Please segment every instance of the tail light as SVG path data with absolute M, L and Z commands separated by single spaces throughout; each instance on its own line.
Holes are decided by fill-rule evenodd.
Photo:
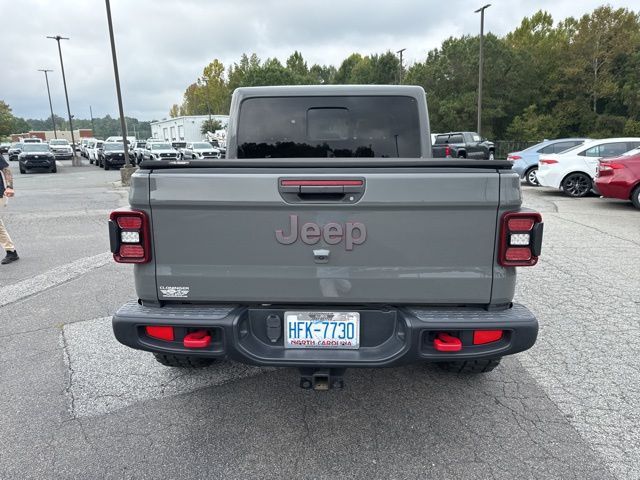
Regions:
M 448 157 L 446 158 L 453 156 L 451 155 L 452 151 L 451 149 L 448 145 L 446 146 L 445 147 L 445 157 Z
M 166 341 L 174 341 L 175 338 L 173 326 L 146 326 L 145 328 L 147 335 L 153 338 Z
M 473 334 L 473 345 L 481 345 L 498 341 L 503 337 L 503 330 L 475 330 Z
M 551 159 L 540 159 L 539 162 L 540 165 L 546 165 L 557 164 L 558 162 L 557 160 Z
M 121 263 L 137 263 L 135 264 L 148 263 L 151 259 L 150 236 L 149 222 L 146 213 L 141 211 L 124 209 L 119 209 L 111 212 L 109 223 L 110 241 L 111 251 L 116 262 Z
M 532 266 L 536 264 L 541 251 L 543 231 L 542 216 L 536 212 L 507 212 L 502 217 L 501 223 L 499 257 L 499 264 L 506 267 L 519 266 Z
M 517 155 L 513 155 L 509 154 L 507 157 L 507 160 L 510 161 L 515 161 L 521 159 L 522 157 Z
M 622 164 L 614 162 L 601 161 L 597 169 L 597 177 L 601 177 L 613 175 L 615 169 L 616 170 L 626 168 Z

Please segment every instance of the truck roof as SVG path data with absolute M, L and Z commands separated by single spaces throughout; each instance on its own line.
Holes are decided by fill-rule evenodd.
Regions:
M 375 95 L 386 96 L 390 95 L 397 96 L 409 96 L 413 97 L 424 96 L 425 92 L 423 88 L 419 86 L 399 85 L 297 85 L 295 86 L 275 86 L 243 87 L 237 88 L 234 92 L 235 96 L 242 100 L 243 98 L 260 96 L 264 97 L 275 96 L 367 96 Z

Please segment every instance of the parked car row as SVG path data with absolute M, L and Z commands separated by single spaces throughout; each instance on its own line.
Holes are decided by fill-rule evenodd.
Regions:
M 65 139 L 55 139 L 45 142 L 38 138 L 27 138 L 9 145 L 6 151 L 10 161 L 19 161 L 19 171 L 23 174 L 32 169 L 46 169 L 53 173 L 57 171 L 55 160 L 70 159 L 73 157 L 73 152 L 70 142 Z M 3 148 L 2 153 L 5 153 Z
M 546 140 L 518 152 L 509 153 L 507 159 L 513 162 L 513 168 L 529 185 L 538 186 L 537 176 L 539 157 L 544 154 L 554 154 L 561 153 L 574 147 L 581 145 L 590 139 L 584 138 L 563 138 L 565 139 Z
M 133 164 L 139 164 L 145 160 L 176 160 L 185 158 L 190 159 L 216 159 L 224 156 L 224 151 L 217 143 L 204 141 L 198 142 L 183 142 L 177 141 L 171 142 L 157 139 L 137 140 L 132 137 L 127 137 L 127 142 L 129 149 L 129 156 Z M 112 162 L 105 162 L 105 149 L 107 144 L 118 143 L 122 148 L 122 137 L 109 137 L 105 141 L 92 138 L 82 139 L 80 146 L 80 154 L 89 160 L 90 163 L 102 167 L 118 166 Z M 122 154 L 124 159 L 124 150 Z
M 139 164 L 145 160 L 197 159 L 217 159 L 223 156 L 221 149 L 210 142 L 183 142 L 177 141 L 171 142 L 154 139 L 149 139 L 145 142 L 137 142 L 133 150 L 133 155 L 135 163 Z
M 510 153 L 507 158 L 514 162 L 514 168 L 527 183 L 560 190 L 570 197 L 583 197 L 592 192 L 607 197 L 631 200 L 635 206 L 640 208 L 640 137 L 624 137 L 594 140 L 583 138 L 548 140 L 519 152 Z

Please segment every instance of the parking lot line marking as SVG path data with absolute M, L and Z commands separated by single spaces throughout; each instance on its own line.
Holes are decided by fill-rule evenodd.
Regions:
M 112 261 L 112 255 L 109 251 L 100 254 L 82 258 L 64 265 L 55 268 L 26 280 L 22 281 L 0 288 L 0 307 L 13 303 L 41 292 L 76 278 L 89 272 L 105 265 Z

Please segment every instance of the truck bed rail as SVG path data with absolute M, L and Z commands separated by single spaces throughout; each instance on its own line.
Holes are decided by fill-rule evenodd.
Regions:
M 383 158 L 282 158 L 278 159 L 267 158 L 263 159 L 232 159 L 202 160 L 143 160 L 139 167 L 144 170 L 192 168 L 259 168 L 280 167 L 289 168 L 293 167 L 302 169 L 307 168 L 351 168 L 355 167 L 406 168 L 426 167 L 433 168 L 467 168 L 488 169 L 509 170 L 513 167 L 511 161 L 501 160 L 444 159 L 420 158 L 413 159 Z

